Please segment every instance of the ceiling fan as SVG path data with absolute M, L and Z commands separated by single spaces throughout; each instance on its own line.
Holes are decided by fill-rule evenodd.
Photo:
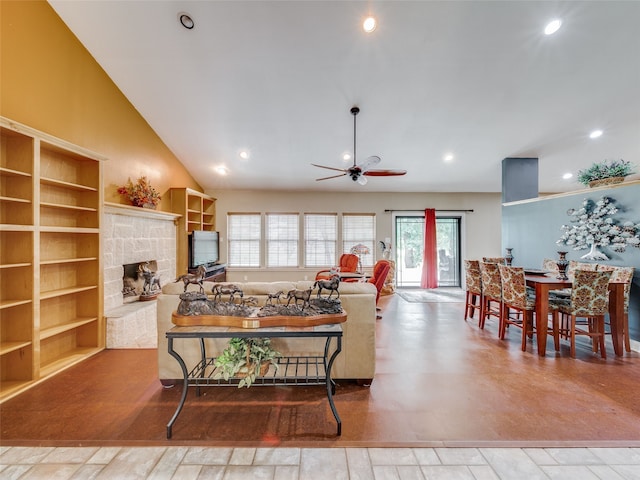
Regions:
M 353 157 L 353 166 L 346 169 L 340 168 L 336 168 L 322 165 L 312 164 L 313 166 L 343 172 L 340 174 L 316 179 L 316 181 L 320 181 L 349 175 L 353 181 L 363 185 L 367 184 L 367 176 L 399 176 L 407 174 L 406 170 L 371 169 L 381 161 L 381 158 L 377 156 L 371 156 L 367 158 L 359 164 L 356 163 L 356 117 L 360 110 L 357 106 L 353 106 L 350 111 L 354 118 L 354 134 Z

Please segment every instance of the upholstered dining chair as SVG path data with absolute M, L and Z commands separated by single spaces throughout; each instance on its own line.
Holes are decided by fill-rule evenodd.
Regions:
M 507 326 L 512 325 L 522 329 L 521 342 L 521 347 L 522 351 L 526 351 L 526 346 L 527 338 L 533 338 L 535 323 L 534 324 L 535 298 L 527 292 L 524 269 L 521 267 L 515 267 L 502 265 L 498 265 L 501 280 L 502 290 L 502 313 L 501 317 L 499 338 L 504 340 Z M 553 324 L 555 349 L 559 351 L 559 339 L 557 334 L 557 323 Z M 512 316 L 512 310 L 516 312 Z
M 596 263 L 581 262 L 574 260 L 570 260 L 566 271 L 567 277 L 571 280 L 573 280 L 574 272 L 579 269 L 585 271 L 596 271 L 597 265 Z
M 502 308 L 502 291 L 500 273 L 498 269 L 498 264 L 494 262 L 479 262 L 481 274 L 482 288 L 482 293 L 479 326 L 483 330 L 487 318 L 494 316 L 501 322 Z
M 559 268 L 555 259 L 545 258 L 542 262 L 542 269 L 546 271 L 550 272 L 556 275 L 559 273 Z
M 602 358 L 606 358 L 604 323 L 605 314 L 608 312 L 609 298 L 608 284 L 612 274 L 610 271 L 591 271 L 578 269 L 574 271 L 574 277 L 572 287 L 571 296 L 569 300 L 556 299 L 550 298 L 550 307 L 552 311 L 554 325 L 558 324 L 558 316 L 562 314 L 569 316 L 570 320 L 567 328 L 564 324 L 560 326 L 560 333 L 565 333 L 570 339 L 570 356 L 575 359 L 576 354 L 575 339 L 577 335 L 584 335 L 591 338 L 593 351 L 600 351 Z M 585 329 L 577 322 L 577 318 L 586 318 L 587 328 Z
M 482 299 L 482 284 L 480 266 L 478 260 L 464 260 L 465 272 L 465 280 L 466 288 L 464 321 L 468 318 L 472 318 L 476 310 L 480 310 Z
M 355 273 L 357 269 L 359 260 L 357 255 L 348 253 L 340 255 L 339 263 L 338 267 L 339 267 L 340 272 L 347 273 Z M 315 280 L 327 280 L 331 278 L 335 273 L 330 268 L 325 270 L 320 270 L 316 275 Z
M 504 257 L 483 257 L 483 262 L 488 263 L 493 263 L 506 265 L 506 258 Z
M 629 310 L 631 283 L 632 283 L 635 267 L 620 267 L 598 264 L 596 270 L 597 271 L 612 271 L 610 282 L 621 283 L 625 283 L 624 292 L 624 318 L 623 335 L 625 346 L 625 350 L 630 353 L 631 350 L 629 332 L 628 312 Z M 609 331 L 605 333 L 611 333 L 610 329 Z

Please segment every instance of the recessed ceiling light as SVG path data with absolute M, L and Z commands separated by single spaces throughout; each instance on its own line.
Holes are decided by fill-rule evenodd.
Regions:
M 193 29 L 195 24 L 191 17 L 186 13 L 179 13 L 178 16 L 180 22 L 184 28 L 189 29 Z
M 564 174 L 563 174 L 562 178 L 566 180 L 572 178 L 573 176 L 573 174 L 569 172 Z
M 558 19 L 554 19 L 545 26 L 544 33 L 547 35 L 551 35 L 558 31 L 562 24 L 562 21 Z
M 445 162 L 449 162 L 453 160 L 454 158 L 453 154 L 449 153 L 444 156 L 444 160 Z
M 221 165 L 214 168 L 214 171 L 218 174 L 222 176 L 226 176 L 228 174 L 228 170 L 225 166 Z
M 376 17 L 370 16 L 364 20 L 363 25 L 363 30 L 368 33 L 369 33 L 373 32 L 376 28 L 377 26 L 377 22 L 375 18 Z
M 249 152 L 246 150 L 242 150 L 239 152 L 239 156 L 240 158 L 245 160 L 249 158 L 250 156 Z
M 342 157 L 344 161 L 348 161 L 352 158 L 350 153 L 344 153 Z
M 600 137 L 603 133 L 603 131 L 601 130 L 593 130 L 589 135 L 590 138 L 593 139 Z

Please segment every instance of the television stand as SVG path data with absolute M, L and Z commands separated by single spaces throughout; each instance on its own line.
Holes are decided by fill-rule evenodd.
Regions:
M 226 264 L 211 264 L 209 265 L 205 265 L 206 272 L 205 275 L 205 280 L 212 282 L 226 282 Z M 195 269 L 189 269 L 189 273 L 193 274 L 197 274 L 197 268 Z

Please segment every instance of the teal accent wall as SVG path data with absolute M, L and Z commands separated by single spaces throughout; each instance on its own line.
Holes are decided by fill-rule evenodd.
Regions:
M 543 258 L 558 258 L 557 251 L 564 250 L 569 252 L 567 256 L 568 260 L 579 260 L 589 250 L 574 250 L 569 247 L 555 244 L 562 234 L 561 225 L 570 223 L 570 217 L 566 213 L 569 208 L 581 208 L 583 200 L 588 199 L 597 202 L 603 195 L 612 198 L 619 211 L 613 217 L 618 225 L 628 221 L 640 224 L 640 180 L 611 187 L 577 191 L 573 193 L 539 198 L 535 200 L 502 204 L 502 244 L 503 250 L 508 247 L 513 248 L 514 265 L 535 268 L 541 268 Z M 640 342 L 640 248 L 627 247 L 626 252 L 618 253 L 608 248 L 599 248 L 611 259 L 600 263 L 616 266 L 632 266 L 636 269 L 632 286 L 629 314 L 630 338 Z

